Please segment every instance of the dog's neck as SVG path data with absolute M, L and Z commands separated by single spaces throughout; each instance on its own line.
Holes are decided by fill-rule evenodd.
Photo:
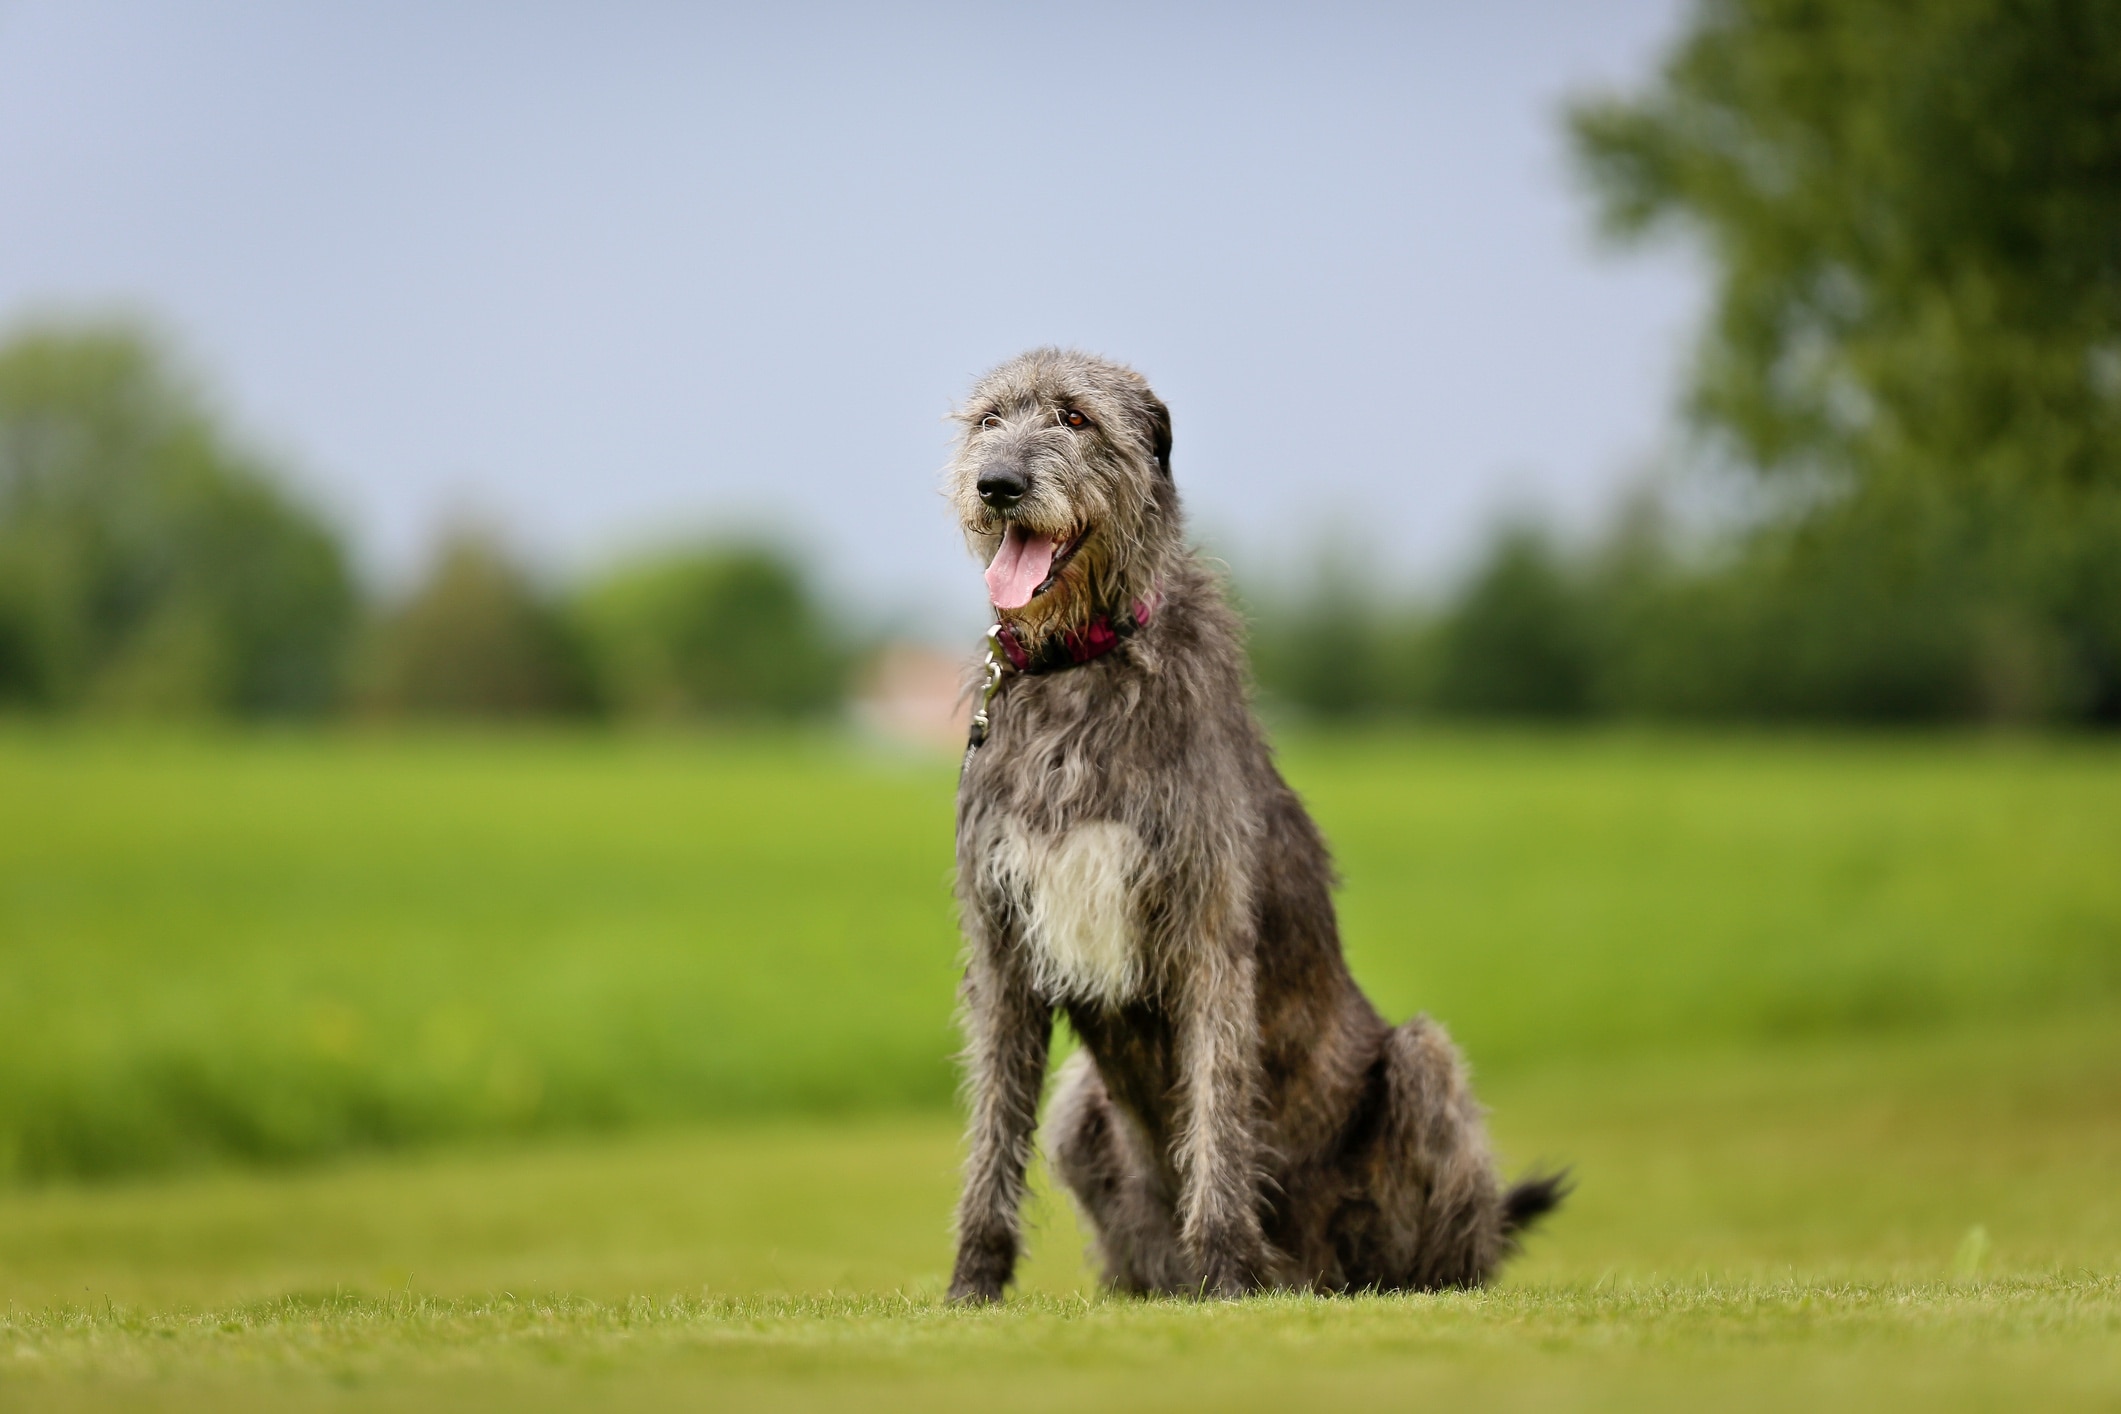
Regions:
M 1079 625 L 1061 629 L 1033 639 L 1006 620 L 998 621 L 993 638 L 1012 668 L 1019 673 L 1049 672 L 1089 662 L 1108 654 L 1147 623 L 1161 601 L 1161 594 L 1153 585 L 1143 597 L 1120 614 L 1100 614 Z
M 1163 600 L 1159 587 L 1153 586 L 1122 615 L 1096 615 L 1086 623 L 1050 631 L 1041 637 L 1027 640 L 1020 626 L 1002 615 L 990 629 L 985 683 L 977 690 L 968 738 L 967 763 L 986 739 L 989 728 L 989 707 L 1006 674 L 1039 675 L 1089 663 L 1110 653 L 1146 625 Z

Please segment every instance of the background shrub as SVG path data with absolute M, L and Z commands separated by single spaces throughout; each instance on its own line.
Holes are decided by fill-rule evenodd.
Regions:
M 666 719 L 818 715 L 836 709 L 846 688 L 845 658 L 797 564 L 778 550 L 759 544 L 702 545 L 623 565 L 585 588 L 574 602 L 573 612 L 607 699 L 615 709 L 631 716 Z
M 593 688 L 578 646 L 558 608 L 491 538 L 468 530 L 446 539 L 425 582 L 374 626 L 365 654 L 361 700 L 370 713 L 387 716 L 519 718 L 587 711 L 593 701 Z

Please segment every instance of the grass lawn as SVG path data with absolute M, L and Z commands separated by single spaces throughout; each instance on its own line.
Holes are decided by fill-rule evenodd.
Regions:
M 2121 1408 L 2121 751 L 2102 743 L 1449 735 L 1296 741 L 1286 763 L 1338 850 L 1350 955 L 1386 1011 L 1438 1014 L 1472 1053 L 1508 1159 L 1574 1163 L 1581 1190 L 1495 1290 L 1429 1297 L 1198 1305 L 1098 1299 L 1065 1206 L 1050 1199 L 1020 1297 L 991 1313 L 941 1308 L 956 1141 L 947 1057 L 955 946 L 946 893 L 951 768 L 821 740 L 182 738 L 0 731 L 0 1409 L 470 1406 L 1283 1408 L 1331 1399 L 1394 1406 L 1458 1399 L 1499 1408 Z
M 1500 1408 L 1777 1407 L 2116 1408 L 2121 1400 L 2121 1024 L 2091 1016 L 2069 1025 L 1706 1054 L 1688 1067 L 1634 1060 L 1522 1073 L 1489 1086 L 1499 1138 L 1512 1155 L 1569 1158 L 1582 1188 L 1497 1289 L 1477 1294 L 1205 1306 L 1096 1298 L 1066 1205 L 1048 1197 L 1023 1294 L 998 1313 L 941 1308 L 956 1135 L 943 1118 L 777 1123 L 362 1161 L 300 1174 L 225 1173 L 18 1194 L 0 1207 L 0 1396 L 8 1408 L 626 1404 L 777 1408 L 860 1401 L 892 1407 L 1064 1406 L 1089 1397 L 1110 1408 L 1268 1407 L 1328 1395 L 1400 1405 L 1461 1396 Z
M 0 1180 L 119 1174 L 224 1159 L 276 1162 L 470 1136 L 612 1129 L 645 1121 L 947 1109 L 957 946 L 949 899 L 952 763 L 892 760 L 832 739 L 137 737 L 0 731 Z M 2112 743 L 1436 735 L 1296 741 L 1285 757 L 1342 863 L 1345 934 L 1358 974 L 1390 1015 L 1436 1014 L 1489 1074 L 1568 1061 L 2059 1012 L 2121 998 L 2121 754 Z

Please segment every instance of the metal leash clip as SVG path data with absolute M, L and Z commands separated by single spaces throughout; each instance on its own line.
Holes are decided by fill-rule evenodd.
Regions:
M 998 690 L 1006 669 L 1000 649 L 999 635 L 1003 626 L 998 622 L 989 628 L 986 635 L 985 677 L 978 691 L 978 701 L 970 722 L 970 747 L 975 748 L 984 743 L 990 724 L 989 705 Z

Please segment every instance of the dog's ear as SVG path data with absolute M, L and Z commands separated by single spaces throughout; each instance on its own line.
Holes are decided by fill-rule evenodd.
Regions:
M 1147 428 L 1158 469 L 1168 481 L 1172 476 L 1170 458 L 1172 446 L 1172 434 L 1170 414 L 1165 404 L 1153 394 L 1144 394 Z

